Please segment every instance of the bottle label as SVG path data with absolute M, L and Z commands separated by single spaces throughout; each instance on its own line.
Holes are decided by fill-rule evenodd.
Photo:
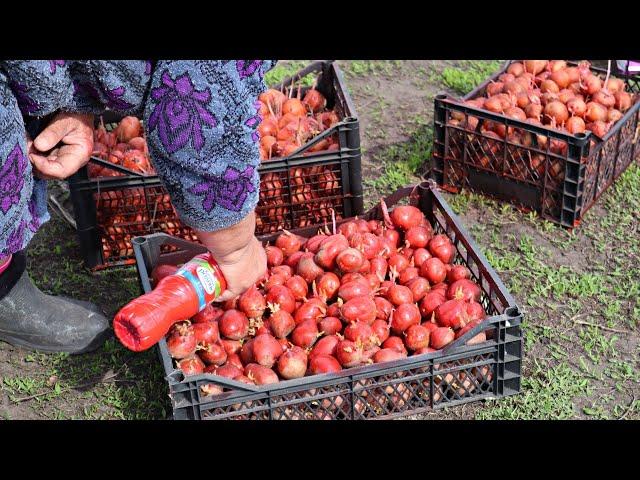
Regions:
M 196 271 L 197 275 L 203 286 L 206 292 L 210 295 L 214 293 L 216 285 L 216 280 L 213 274 L 212 268 L 207 269 L 201 266 L 197 266 Z
M 203 309 L 212 301 L 221 294 L 221 283 L 210 263 L 203 259 L 194 258 L 175 273 L 188 280 L 193 287 L 198 297 L 199 311 Z

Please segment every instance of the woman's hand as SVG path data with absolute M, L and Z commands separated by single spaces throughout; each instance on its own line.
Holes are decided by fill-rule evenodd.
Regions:
M 64 179 L 72 175 L 88 162 L 93 149 L 93 115 L 70 113 L 59 113 L 43 131 L 32 141 L 27 142 L 29 156 L 35 171 L 36 176 L 47 180 L 56 179 Z M 54 148 L 61 141 L 64 145 L 58 148 Z M 51 150 L 48 154 L 42 154 Z
M 231 227 L 215 232 L 206 232 L 196 231 L 200 240 L 211 252 L 223 273 L 227 283 L 227 290 L 216 300 L 221 302 L 232 299 L 243 293 L 265 275 L 267 268 L 266 252 L 254 234 L 255 228 L 255 214 L 253 212 L 239 223 Z

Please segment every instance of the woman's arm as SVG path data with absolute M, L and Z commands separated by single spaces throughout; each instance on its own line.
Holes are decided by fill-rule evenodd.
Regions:
M 266 270 L 266 256 L 255 236 L 255 207 L 258 201 L 259 181 L 258 166 L 260 162 L 256 129 L 260 122 L 256 99 L 265 89 L 263 76 L 274 64 L 270 61 L 208 61 L 160 61 L 155 66 L 144 112 L 144 117 L 147 140 L 153 163 L 169 192 L 173 203 L 182 221 L 194 229 L 202 242 L 212 253 L 227 278 L 228 290 L 221 299 L 231 298 L 241 293 L 263 276 Z

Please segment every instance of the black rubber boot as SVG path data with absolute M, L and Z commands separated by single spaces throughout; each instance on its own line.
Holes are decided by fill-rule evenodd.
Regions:
M 65 352 L 75 354 L 83 353 L 98 349 L 112 333 L 109 322 L 96 306 L 90 303 L 61 297 L 46 295 L 33 284 L 26 271 L 26 259 L 23 252 L 14 254 L 10 265 L 0 276 L 0 339 L 13 345 L 44 352 Z

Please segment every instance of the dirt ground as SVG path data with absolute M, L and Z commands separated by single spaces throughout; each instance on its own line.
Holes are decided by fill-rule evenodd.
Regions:
M 525 315 L 523 327 L 525 338 L 522 391 L 518 396 L 454 407 L 410 418 L 454 419 L 640 419 L 640 239 L 640 166 L 635 163 L 587 214 L 582 226 L 572 233 L 516 209 L 474 194 L 445 195 L 515 298 Z M 364 179 L 367 205 L 399 187 L 420 181 L 421 165 L 430 153 L 434 95 L 443 92 L 459 96 L 500 65 L 499 61 L 339 61 L 360 119 Z M 63 419 L 67 418 L 164 419 L 172 412 L 162 371 L 155 351 L 132 355 L 111 339 L 101 351 L 80 357 L 35 354 L 0 343 L 0 419 Z M 40 231 L 30 246 L 29 270 L 35 282 L 45 291 L 97 302 L 109 316 L 131 298 L 140 293 L 135 268 L 92 274 L 83 267 L 74 230 L 55 212 L 51 222 Z M 294 70 L 306 62 L 283 62 L 280 68 Z

